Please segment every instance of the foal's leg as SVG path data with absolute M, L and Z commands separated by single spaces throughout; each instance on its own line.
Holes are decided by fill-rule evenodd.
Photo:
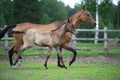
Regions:
M 67 68 L 64 63 L 62 56 L 60 49 L 60 47 L 56 47 L 56 50 L 59 56 L 60 61 L 61 59 L 62 67 L 63 67 L 67 69 Z
M 62 68 L 62 64 L 61 66 L 59 54 L 57 54 L 58 62 L 57 63 L 58 67 Z M 60 52 L 62 52 L 62 48 L 60 48 Z
M 49 58 L 52 50 L 52 47 L 49 47 L 48 53 L 46 54 L 48 54 L 44 63 L 45 68 L 48 69 L 47 64 Z
M 76 50 L 69 46 L 67 45 L 69 44 L 63 44 L 65 45 L 61 45 L 63 46 L 61 47 L 65 49 L 73 52 L 73 56 L 71 61 L 69 63 L 69 67 L 74 61 L 75 63 L 77 53 Z

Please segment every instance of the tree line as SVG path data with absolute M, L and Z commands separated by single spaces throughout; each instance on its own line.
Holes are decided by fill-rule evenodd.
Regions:
M 54 21 L 61 20 L 63 20 L 67 18 L 77 12 L 81 10 L 84 4 L 88 7 L 87 8 L 95 19 L 96 7 L 96 0 L 84 0 L 80 3 L 82 4 L 76 3 L 76 4 L 74 8 L 72 8 L 69 6 L 65 6 L 63 2 L 56 0 L 0 0 L 0 27 L 3 27 L 4 25 L 15 24 L 26 22 L 28 22 L 40 24 L 48 24 Z M 112 2 L 112 0 L 101 0 L 101 1 L 98 6 L 99 18 L 99 25 L 102 30 L 104 26 L 106 26 L 110 29 L 120 29 L 120 2 L 119 0 L 118 5 L 114 5 Z M 83 24 L 78 25 L 81 26 L 78 28 L 82 28 L 86 29 L 89 28 L 93 28 L 93 27 Z M 80 35 L 81 37 L 84 36 L 94 36 L 94 33 L 90 33 L 92 34 L 88 34 Z

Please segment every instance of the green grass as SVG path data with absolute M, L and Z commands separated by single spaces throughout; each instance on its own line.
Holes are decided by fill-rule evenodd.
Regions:
M 92 64 L 82 63 L 78 63 L 74 64 L 70 67 L 67 69 L 62 69 L 57 67 L 56 64 L 57 63 L 49 63 L 48 65 L 49 69 L 47 70 L 44 69 L 43 64 L 42 64 L 38 62 L 23 62 L 23 67 L 21 68 L 13 69 L 10 67 L 9 67 L 8 63 L 5 62 L 3 63 L 4 62 L 0 63 L 0 80 L 120 80 L 120 62 L 111 62 L 108 64 L 103 63 L 105 62 L 100 62 L 95 64 L 91 63 Z
M 91 63 L 82 62 L 84 63 L 78 63 L 81 61 L 79 61 L 66 69 L 62 69 L 57 67 L 56 63 L 52 62 L 48 62 L 48 68 L 50 69 L 46 70 L 44 68 L 43 63 L 37 62 L 32 62 L 28 61 L 28 62 L 23 61 L 23 67 L 21 68 L 15 69 L 11 69 L 13 68 L 9 67 L 9 63 L 5 61 L 0 60 L 0 80 L 120 80 L 120 63 L 119 61 L 115 62 L 110 61 L 107 63 L 100 61 L 102 62 Z M 104 51 L 102 50 L 77 50 L 77 57 L 94 57 L 103 56 Z M 47 50 L 42 51 L 45 53 L 40 53 L 42 52 L 38 49 L 35 49 L 31 48 L 33 49 L 28 49 L 22 54 L 23 58 L 34 57 L 32 58 L 40 56 L 41 57 L 46 57 Z M 96 44 L 90 43 L 77 43 L 77 46 L 97 47 L 103 47 L 103 43 Z M 120 56 L 120 50 L 109 50 L 109 55 L 107 56 Z M 73 56 L 72 52 L 63 50 L 62 55 L 63 53 L 63 57 L 71 57 Z M 0 59 L 4 58 L 5 57 L 3 49 L 0 49 Z M 52 58 L 56 58 L 56 51 L 53 51 L 51 55 Z M 0 41 L 0 46 L 4 44 L 2 43 L 4 42 Z M 9 43 L 12 44 L 12 41 Z
M 4 45 L 4 41 L 2 41 L 4 40 L 0 41 L 0 46 L 3 45 Z M 13 45 L 13 41 L 9 41 L 9 44 L 12 45 Z
M 94 57 L 103 56 L 104 52 L 103 50 L 77 50 L 77 57 Z M 47 55 L 47 50 L 42 51 L 45 53 L 43 53 L 39 50 L 41 49 L 27 49 L 27 50 L 23 52 L 22 56 L 25 57 L 36 57 L 37 56 L 42 57 L 46 57 Z M 109 52 L 108 56 L 120 56 L 120 50 L 109 50 Z M 72 57 L 73 55 L 73 53 L 72 52 L 63 50 L 62 54 L 64 58 L 65 57 Z M 0 51 L 0 57 L 4 57 L 5 56 L 4 52 L 5 52 L 2 48 Z M 51 57 L 56 57 L 56 53 L 57 54 L 55 50 L 53 50 L 51 54 Z
M 103 47 L 104 44 L 103 43 L 99 43 L 95 44 L 92 42 L 84 43 L 86 42 L 78 42 L 77 41 L 76 46 L 80 47 L 84 46 L 82 47 L 86 46 L 84 47 Z
M 87 57 L 91 56 L 94 57 L 92 56 L 96 57 L 99 56 L 104 55 L 104 50 L 77 50 L 77 54 L 78 52 L 77 57 Z M 42 51 L 45 53 L 41 53 L 40 49 L 36 48 L 38 49 L 32 48 L 30 49 L 25 50 L 25 52 L 23 54 L 24 58 L 25 57 L 31 56 L 30 57 L 32 56 L 33 58 L 35 56 L 46 57 L 47 53 L 46 55 L 47 51 L 47 50 Z M 103 47 L 103 43 L 93 44 L 95 43 L 82 43 L 78 42 L 76 43 L 77 47 Z M 108 56 L 120 56 L 120 50 L 110 50 L 109 48 L 109 52 Z M 69 57 L 73 56 L 72 52 L 63 50 L 62 54 L 63 54 L 64 57 Z M 5 52 L 2 48 L 0 51 L 0 57 L 4 57 L 4 52 Z M 56 52 L 57 51 L 53 50 L 51 56 L 52 57 L 56 57 Z M 0 45 L 3 45 L 3 41 L 0 41 Z M 13 44 L 12 40 L 11 42 L 10 40 L 10 45 Z

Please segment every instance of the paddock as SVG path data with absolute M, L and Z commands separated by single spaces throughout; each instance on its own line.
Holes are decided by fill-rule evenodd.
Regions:
M 7 51 L 11 46 L 13 42 L 12 41 L 12 37 L 8 37 L 7 33 L 0 43 L 0 51 L 1 55 L 0 62 L 0 80 L 23 80 L 42 80 L 40 79 L 49 80 L 47 79 L 54 80 L 80 80 L 78 79 L 85 80 L 119 80 L 120 78 L 120 57 L 119 53 L 120 51 L 119 40 L 117 37 L 117 44 L 116 42 L 114 46 L 111 42 L 115 42 L 116 40 L 116 38 L 111 38 L 105 37 L 102 39 L 99 38 L 98 40 L 104 41 L 102 43 L 94 44 L 94 38 L 73 38 L 72 42 L 75 43 L 76 41 L 76 44 L 74 44 L 70 45 L 77 49 L 77 53 L 78 53 L 75 63 L 71 66 L 69 68 L 68 63 L 72 56 L 72 54 L 70 54 L 70 52 L 63 50 L 63 57 L 64 61 L 68 68 L 69 69 L 63 69 L 56 67 L 57 63 L 56 53 L 57 52 L 53 51 L 48 65 L 50 69 L 46 70 L 44 68 L 43 63 L 47 54 L 46 53 L 47 49 L 43 47 L 35 47 L 26 51 L 25 52 L 23 56 L 23 65 L 15 70 L 13 69 L 9 66 L 7 57 L 5 55 L 7 55 Z M 120 32 L 119 30 L 112 30 L 103 31 L 105 30 L 101 30 L 99 31 L 105 33 L 104 35 L 108 32 Z M 77 31 L 86 31 L 92 32 L 96 30 L 90 29 L 91 30 L 85 29 L 77 29 Z M 105 55 L 104 46 L 107 42 L 107 57 L 103 56 Z M 93 43 L 78 43 L 79 40 L 86 41 L 93 41 Z M 110 44 L 112 48 L 110 50 L 110 46 L 109 46 Z M 114 50 L 113 51 L 113 52 L 110 51 Z M 20 74 L 15 74 L 18 73 Z M 112 52 L 112 56 L 111 54 Z M 5 54 L 4 53 L 5 51 Z M 115 54 L 116 53 L 118 54 Z M 9 74 L 10 73 L 12 74 Z
M 103 50 L 103 52 L 104 50 L 103 55 L 106 56 L 109 54 L 109 50 L 120 50 L 120 38 L 118 37 L 114 38 L 110 38 L 108 37 L 108 33 L 118 33 L 119 35 L 120 31 L 120 30 L 115 30 L 107 29 L 105 26 L 104 29 L 100 29 L 97 31 L 94 29 L 75 29 L 79 32 L 96 32 L 103 33 L 103 38 L 97 38 L 99 39 L 93 38 L 82 38 L 76 37 L 78 38 L 74 37 L 73 37 L 70 44 L 68 44 L 74 48 L 74 49 L 79 50 Z M 95 40 L 100 41 L 103 43 L 103 46 L 100 47 L 99 45 L 98 47 L 96 46 L 88 47 L 86 46 L 81 47 L 83 46 L 77 46 L 77 41 L 93 41 L 94 43 Z M 8 37 L 8 34 L 6 34 L 2 39 L 2 41 L 4 41 L 3 47 L 2 45 L 0 48 L 5 50 L 5 54 L 7 54 L 8 51 L 10 46 L 9 41 L 12 41 L 14 39 L 12 37 Z M 42 51 L 47 48 L 41 47 L 40 47 L 41 52 L 44 52 Z M 34 48 L 39 48 L 37 47 L 36 47 Z M 2 28 L 1 29 L 2 31 Z
M 56 58 L 51 58 L 49 61 L 49 68 L 48 70 L 44 69 L 43 63 L 44 57 L 43 59 L 39 58 L 28 58 L 24 59 L 22 67 L 17 69 L 11 69 L 11 67 L 9 65 L 7 60 L 4 60 L 0 59 L 0 80 L 42 80 L 40 79 L 49 80 L 68 80 L 119 80 L 120 78 L 120 58 L 109 57 L 105 57 L 101 56 L 102 57 L 85 57 L 77 58 L 76 62 L 71 66 L 66 69 L 62 69 L 57 67 L 56 64 Z M 65 63 L 69 61 L 68 58 L 64 58 Z

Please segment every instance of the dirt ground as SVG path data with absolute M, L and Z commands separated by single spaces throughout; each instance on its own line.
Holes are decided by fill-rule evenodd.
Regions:
M 89 63 L 87 64 L 91 63 L 95 64 L 94 63 L 102 62 L 107 63 L 116 62 L 120 62 L 120 57 L 108 57 L 100 56 L 98 57 L 82 57 L 76 58 L 75 64 L 76 63 Z M 23 62 L 39 62 L 43 63 L 45 60 L 45 58 L 37 57 L 25 57 L 25 59 L 23 55 Z M 48 64 L 49 63 L 57 63 L 57 58 L 49 58 Z M 7 57 L 3 57 L 5 58 L 0 58 L 0 62 L 9 62 Z M 71 57 L 67 58 L 63 58 L 65 63 L 67 63 L 73 58 Z

